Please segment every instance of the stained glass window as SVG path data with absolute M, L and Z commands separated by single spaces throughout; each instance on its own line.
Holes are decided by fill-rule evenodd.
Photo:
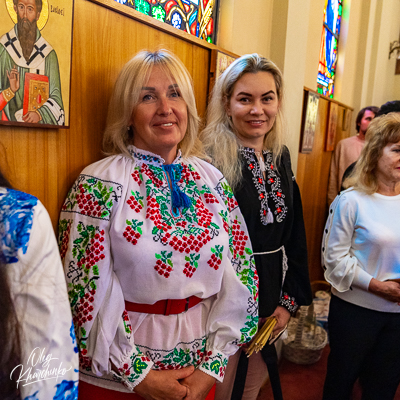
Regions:
M 215 43 L 215 25 L 218 0 L 114 0 L 120 3 L 128 6 L 142 13 L 150 16 L 158 20 L 166 23 L 176 28 L 208 41 L 210 43 Z
M 325 0 L 324 19 L 321 41 L 319 67 L 318 71 L 317 86 L 318 92 L 328 97 L 333 98 L 335 76 L 340 28 L 342 13 L 342 6 L 343 0 Z

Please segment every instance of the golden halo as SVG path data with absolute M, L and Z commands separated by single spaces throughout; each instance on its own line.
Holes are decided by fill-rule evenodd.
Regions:
M 39 19 L 37 22 L 37 26 L 39 30 L 42 30 L 46 24 L 48 20 L 49 13 L 49 9 L 48 0 L 42 0 L 42 8 Z M 13 0 L 6 0 L 6 2 L 7 10 L 11 18 L 15 25 L 17 22 L 17 15 L 14 9 L 14 7 Z

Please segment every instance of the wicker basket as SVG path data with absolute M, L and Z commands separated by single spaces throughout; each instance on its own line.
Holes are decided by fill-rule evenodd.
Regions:
M 315 322 L 306 326 L 306 318 L 313 315 L 313 305 L 309 306 L 302 306 L 299 311 L 299 318 L 292 318 L 288 327 L 288 337 L 283 340 L 283 354 L 285 358 L 294 363 L 299 364 L 311 364 L 316 362 L 320 359 L 323 350 L 327 343 L 327 332 L 321 327 L 316 325 Z M 306 337 L 311 336 L 312 340 Z

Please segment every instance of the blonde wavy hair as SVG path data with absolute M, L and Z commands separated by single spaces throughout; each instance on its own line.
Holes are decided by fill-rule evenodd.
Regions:
M 352 172 L 349 176 L 343 183 L 343 187 L 347 188 L 352 187 L 367 194 L 377 193 L 379 184 L 376 173 L 379 160 L 383 154 L 383 150 L 388 144 L 400 142 L 400 112 L 391 112 L 391 113 L 374 118 L 367 129 L 366 136 L 366 143 L 356 164 Z
M 173 54 L 165 49 L 154 51 L 141 51 L 124 65 L 116 81 L 109 105 L 106 127 L 103 139 L 103 149 L 107 155 L 122 154 L 130 156 L 127 146 L 132 143 L 134 132 L 130 125 L 133 112 L 139 103 L 141 91 L 149 78 L 153 67 L 159 67 L 173 80 L 178 84 L 182 97 L 187 106 L 188 122 L 187 130 L 184 137 L 178 146 L 184 157 L 193 156 L 204 157 L 203 147 L 198 137 L 199 121 L 193 89 L 192 78 L 183 63 Z
M 232 188 L 236 188 L 241 180 L 242 176 L 242 162 L 238 151 L 240 143 L 236 135 L 236 129 L 227 113 L 227 106 L 231 98 L 235 84 L 245 73 L 269 72 L 273 77 L 275 82 L 279 104 L 278 112 L 272 129 L 265 135 L 263 149 L 272 151 L 274 164 L 277 165 L 283 150 L 284 120 L 282 109 L 283 99 L 283 79 L 282 74 L 278 67 L 271 61 L 255 53 L 242 56 L 231 64 L 218 79 L 213 90 L 207 113 L 207 125 L 201 134 L 201 139 L 207 154 L 211 157 L 213 163 L 224 175 Z

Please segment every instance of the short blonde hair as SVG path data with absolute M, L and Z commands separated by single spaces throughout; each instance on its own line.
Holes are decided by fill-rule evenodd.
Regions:
M 103 148 L 107 155 L 124 154 L 130 156 L 126 146 L 132 143 L 133 133 L 129 128 L 133 111 L 139 103 L 141 90 L 145 85 L 151 73 L 153 67 L 157 66 L 162 68 L 178 85 L 183 99 L 187 105 L 188 117 L 188 123 L 187 130 L 183 139 L 178 145 L 184 157 L 194 155 L 203 156 L 202 146 L 198 136 L 199 121 L 193 89 L 192 78 L 183 63 L 173 54 L 166 50 L 158 50 L 154 52 L 142 51 L 125 64 L 118 77 L 110 100 L 106 127 L 103 139 Z
M 378 182 L 376 173 L 379 160 L 382 156 L 384 147 L 391 143 L 396 143 L 400 141 L 400 112 L 393 112 L 388 114 L 377 117 L 373 119 L 368 128 L 366 134 L 366 143 L 356 164 L 351 174 L 343 183 L 344 188 L 354 187 L 357 190 L 370 194 L 377 192 L 378 188 Z
M 267 72 L 273 76 L 275 82 L 279 104 L 278 112 L 273 126 L 270 132 L 264 137 L 264 149 L 268 149 L 272 151 L 273 155 L 273 161 L 275 165 L 279 159 L 283 149 L 284 118 L 282 109 L 283 99 L 283 79 L 282 74 L 278 67 L 271 61 L 255 53 L 245 55 L 234 61 L 224 72 L 217 81 L 213 90 L 212 95 L 207 114 L 207 125 L 201 134 L 201 138 L 206 152 L 211 158 L 213 163 L 225 176 L 232 188 L 235 188 L 239 183 L 242 177 L 241 161 L 238 151 L 240 144 L 235 133 L 236 129 L 228 115 L 226 108 L 231 98 L 236 83 L 243 75 L 248 73 Z

